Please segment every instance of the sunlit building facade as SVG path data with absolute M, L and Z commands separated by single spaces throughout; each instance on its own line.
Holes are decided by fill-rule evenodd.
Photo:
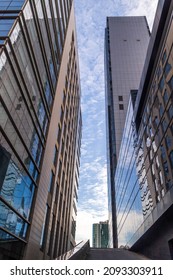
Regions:
M 78 186 L 81 133 L 80 89 L 78 59 L 73 1 L 52 0 L 16 1 L 0 1 L 0 259 L 54 259 L 70 249 L 75 245 L 75 236 L 77 207 L 76 209 Z
M 134 107 L 132 99 L 130 100 L 126 120 L 124 132 L 122 140 L 119 159 L 115 175 L 115 180 L 117 211 L 117 223 L 119 246 L 126 245 L 132 249 L 145 255 L 152 259 L 173 259 L 173 154 L 173 22 L 172 18 L 173 12 L 173 1 L 166 1 L 159 1 L 153 28 L 152 34 L 148 49 L 139 89 L 137 95 Z
M 140 17 L 107 17 L 107 26 L 105 32 L 105 78 L 106 106 L 107 150 L 108 178 L 109 225 L 110 239 L 110 246 L 117 247 L 117 226 L 115 216 L 116 218 L 116 202 L 115 197 L 116 193 L 114 181 L 115 172 L 119 156 L 121 141 L 123 133 L 128 104 L 131 91 L 135 91 L 139 88 L 139 84 L 145 59 L 147 49 L 149 41 L 150 34 L 146 19 L 146 18 L 142 16 Z

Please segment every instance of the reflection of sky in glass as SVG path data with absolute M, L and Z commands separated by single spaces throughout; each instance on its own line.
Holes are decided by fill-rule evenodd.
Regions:
M 28 176 L 22 176 L 18 169 L 12 161 L 11 161 L 8 167 L 4 182 L 1 190 L 0 193 L 4 199 L 10 203 L 24 218 L 28 219 L 30 211 L 33 195 L 35 187 L 31 181 Z M 27 177 L 27 182 L 26 180 Z
M 142 208 L 139 185 L 138 180 L 136 166 L 136 155 L 134 147 L 134 142 L 135 138 L 133 118 L 133 108 L 130 100 L 129 104 L 123 137 L 120 152 L 118 163 L 115 176 L 116 201 L 117 213 L 117 219 L 118 235 L 119 245 L 125 245 L 135 232 L 143 221 Z
M 18 1 L 14 0 L 10 0 L 8 1 L 1 1 L 0 4 L 0 9 L 3 10 L 10 10 L 8 11 L 13 10 L 20 10 L 22 7 L 25 1 L 26 0 L 16 0 Z
M 8 34 L 15 20 L 16 19 L 10 19 L 10 16 L 17 16 L 19 9 L 20 11 L 25 1 L 23 0 L 15 1 L 17 0 L 12 0 L 10 1 L 0 1 L 0 4 L 1 16 L 6 16 L 6 18 L 0 18 L 0 37 L 7 37 Z M 4 40 L 0 40 L 0 44 L 3 44 L 4 42 Z M 6 14 L 2 13 L 3 10 L 6 11 Z M 17 11 L 13 13 L 13 14 L 9 11 L 15 11 Z M 7 11 L 8 11 L 10 12 L 8 14 Z
M 1 230 L 0 231 L 0 240 L 18 240 L 16 239 L 12 236 L 5 232 Z
M 1 212 L 0 219 L 0 226 L 6 229 L 17 236 L 22 237 L 20 238 L 25 238 L 26 235 L 27 225 L 23 220 L 6 205 L 1 201 L 0 202 L 0 214 Z M 3 237 L 5 237 L 4 235 Z M 8 239 L 8 236 L 7 237 Z

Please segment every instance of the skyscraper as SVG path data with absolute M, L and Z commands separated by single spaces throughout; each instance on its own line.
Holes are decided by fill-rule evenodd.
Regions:
M 76 205 L 78 186 L 81 131 L 80 90 L 78 60 L 73 1 L 69 0 L 43 0 L 25 1 L 1 1 L 0 6 L 0 122 L 0 237 L 0 259 L 53 259 L 67 251 L 75 245 L 76 212 Z
M 150 35 L 148 25 L 145 17 L 107 17 L 107 25 L 105 33 L 105 65 L 106 95 L 106 104 L 107 138 L 107 151 L 108 173 L 109 219 L 109 224 L 110 238 L 113 237 L 113 244 L 109 244 L 112 246 L 117 247 L 116 220 L 115 190 L 114 181 L 115 172 L 118 158 L 125 121 L 125 120 L 130 94 L 135 95 L 138 88 L 147 50 Z
M 141 253 L 152 259 L 173 259 L 173 186 L 173 84 L 173 23 L 172 19 L 173 7 L 173 0 L 164 1 L 159 1 L 154 22 L 152 33 L 148 48 L 139 88 L 136 98 L 130 98 L 128 108 L 125 125 L 115 176 L 117 229 L 119 245 L 127 245 L 133 250 Z
M 104 221 L 106 222 L 101 222 L 93 224 L 93 247 L 98 248 L 107 248 L 108 246 L 108 239 L 109 241 L 108 232 L 108 221 Z

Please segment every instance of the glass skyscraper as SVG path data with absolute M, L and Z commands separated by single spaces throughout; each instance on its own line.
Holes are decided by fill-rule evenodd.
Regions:
M 93 224 L 93 230 L 92 234 L 93 242 L 92 246 L 95 248 L 108 248 L 109 235 L 108 232 L 108 221 L 104 221 L 106 222 L 101 222 Z
M 108 177 L 109 217 L 110 246 L 117 247 L 118 243 L 117 238 L 116 209 L 116 193 L 114 179 L 117 162 L 119 159 L 120 146 L 123 133 L 128 104 L 131 91 L 135 92 L 138 89 L 144 63 L 150 35 L 146 19 L 145 17 L 107 17 L 107 26 L 105 32 L 105 78 L 106 84 L 105 88 L 106 96 L 106 106 L 107 148 Z
M 78 186 L 81 131 L 80 90 L 78 60 L 73 1 L 69 0 L 64 1 L 60 0 L 8 1 L 3 0 L 0 4 L 0 259 L 53 259 L 64 253 L 75 245 L 76 215 L 77 211 L 76 206 Z
M 128 247 L 132 250 L 143 254 L 152 259 L 173 259 L 173 185 L 173 79 L 173 22 L 172 18 L 173 10 L 173 1 L 159 1 L 152 32 L 147 52 L 138 91 L 131 90 L 130 96 L 122 140 L 114 178 L 115 184 L 116 213 L 117 231 L 119 246 L 123 245 Z

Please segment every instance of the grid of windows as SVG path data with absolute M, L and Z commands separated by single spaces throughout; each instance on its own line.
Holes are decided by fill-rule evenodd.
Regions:
M 72 234 L 75 239 L 76 210 L 77 190 L 79 174 L 73 174 L 74 167 L 77 171 L 79 167 L 79 159 L 76 158 L 76 141 L 75 143 L 78 127 L 80 127 L 77 147 L 78 153 L 80 149 L 81 135 L 81 125 L 79 111 L 80 106 L 79 99 L 80 92 L 79 91 L 79 84 L 77 72 L 75 66 L 76 60 L 75 47 L 72 35 L 71 48 L 67 67 L 68 69 L 68 73 L 66 77 L 66 81 L 60 113 L 60 122 L 58 126 L 57 144 L 56 142 L 53 158 L 53 164 L 56 170 L 55 177 L 53 171 L 51 174 L 50 179 L 52 199 L 54 202 L 50 208 L 50 213 L 47 221 L 48 225 L 44 229 L 45 233 L 48 228 L 51 228 L 49 238 L 47 238 L 48 250 L 49 257 L 55 258 L 67 251 L 67 241 Z M 69 215 L 71 206 L 69 205 L 73 205 L 74 210 L 71 220 Z M 46 244 L 44 244 L 44 249 L 42 245 L 42 250 L 46 250 Z M 57 151 L 57 145 L 60 152 L 59 154 Z M 72 121 L 74 125 L 72 128 Z M 69 172 L 69 166 L 71 167 Z M 74 191 L 74 198 L 73 194 Z
M 143 136 L 143 147 L 145 158 L 145 167 L 147 171 L 147 175 L 146 176 L 149 183 L 149 190 L 155 190 L 154 192 L 152 191 L 152 198 L 154 205 L 161 200 L 162 196 L 163 197 L 173 184 L 172 170 L 171 161 L 169 155 L 173 149 L 172 137 L 173 137 L 171 128 L 172 124 L 172 93 L 171 82 L 173 75 L 172 67 L 173 63 L 172 58 L 173 53 L 173 49 L 171 45 L 167 44 L 170 47 L 162 53 L 161 59 L 158 63 L 157 69 L 159 69 L 160 75 L 155 74 L 155 76 L 153 80 L 153 84 L 158 86 L 153 86 L 150 90 L 149 96 L 146 105 L 146 109 L 144 113 L 143 123 L 140 128 L 141 140 Z M 144 210 L 148 214 L 152 211 L 146 207 Z M 169 31 L 168 38 L 171 36 Z M 162 177 L 158 175 L 162 173 Z M 156 73 L 159 71 L 156 69 Z M 150 184 L 152 180 L 153 184 Z
M 39 183 L 39 176 L 41 169 L 48 132 L 54 99 L 61 60 L 72 2 L 71 0 L 63 1 L 47 1 L 49 0 L 42 1 L 38 0 L 30 1 L 1 1 L 0 6 L 0 89 L 1 93 L 0 98 L 1 131 L 0 136 L 0 153 L 6 163 L 5 168 L 3 162 L 0 162 L 0 171 L 3 175 L 0 180 L 0 212 L 3 213 L 0 220 L 1 231 L 4 231 L 3 238 L 8 240 L 11 233 L 12 238 L 19 238 L 25 242 L 27 235 L 27 229 L 31 220 L 31 213 L 34 195 Z M 77 133 L 78 114 L 79 108 L 79 83 L 76 71 L 73 68 L 76 59 L 74 47 L 73 37 L 69 63 L 73 76 L 69 74 L 73 88 L 70 90 L 66 88 L 65 95 L 70 96 L 74 94 L 75 103 L 69 103 L 73 110 L 70 118 L 74 120 L 75 128 L 72 134 L 69 135 L 72 144 L 68 151 L 72 153 L 69 157 L 64 138 L 64 146 L 62 150 L 62 154 L 67 153 L 66 161 L 72 158 L 71 165 L 73 164 L 75 149 L 75 133 Z M 55 170 L 52 169 L 49 189 L 53 197 L 55 186 L 55 172 L 59 170 L 58 147 L 62 145 L 61 129 L 66 129 L 63 117 L 58 134 L 58 141 L 53 160 Z M 47 235 L 44 230 L 50 222 L 51 202 L 51 195 L 48 202 L 48 209 L 43 228 L 41 243 L 47 242 Z M 13 224 L 9 224 L 10 217 L 15 217 Z M 66 228 L 62 226 L 67 238 L 69 232 L 65 232 Z M 69 177 L 63 180 L 69 181 L 73 179 Z M 58 194 L 56 202 L 58 210 Z M 64 253 L 65 248 L 65 244 L 62 248 Z M 70 204 L 70 192 L 68 203 Z M 20 17 L 17 17 L 20 11 Z
M 128 244 L 133 245 L 142 235 L 148 227 L 148 217 L 150 227 L 153 219 L 150 215 L 159 202 L 164 199 L 165 196 L 173 186 L 173 133 L 172 129 L 173 123 L 172 113 L 173 101 L 172 97 L 173 91 L 172 83 L 173 79 L 173 56 L 172 33 L 173 21 L 171 20 L 167 35 L 161 53 L 152 79 L 152 83 L 148 91 L 148 96 L 145 104 L 140 126 L 137 134 L 136 129 L 136 124 L 133 119 L 133 110 L 130 102 L 122 142 L 119 159 L 115 176 L 115 186 L 117 191 L 116 195 L 119 245 L 124 245 Z M 129 224 L 133 217 L 134 224 L 129 228 Z

